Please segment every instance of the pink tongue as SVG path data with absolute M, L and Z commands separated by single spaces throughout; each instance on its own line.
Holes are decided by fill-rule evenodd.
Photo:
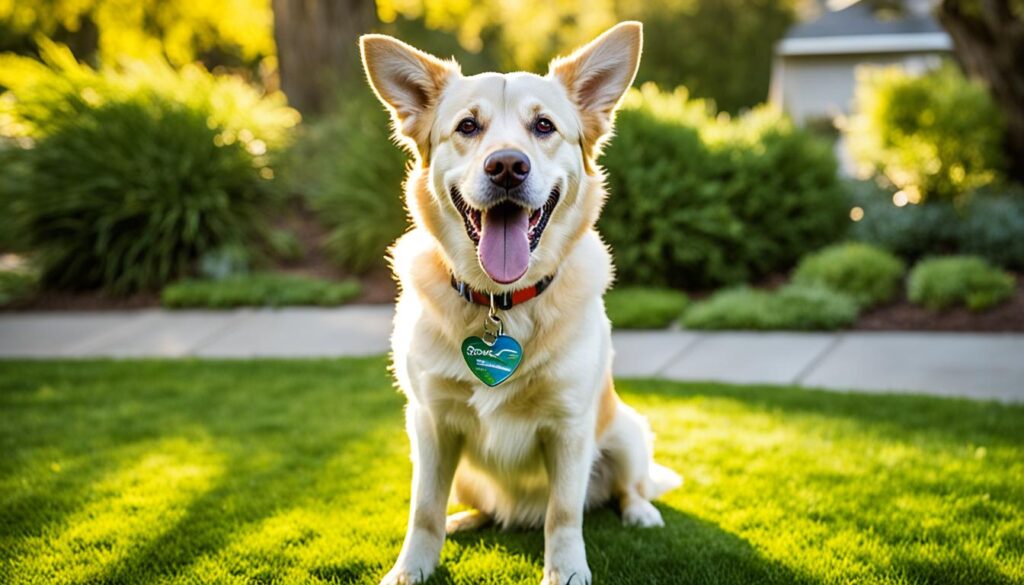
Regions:
M 483 213 L 481 238 L 478 248 L 478 257 L 483 268 L 494 281 L 503 284 L 512 283 L 524 275 L 529 266 L 530 247 L 528 233 L 529 215 L 527 210 L 515 204 L 503 203 Z

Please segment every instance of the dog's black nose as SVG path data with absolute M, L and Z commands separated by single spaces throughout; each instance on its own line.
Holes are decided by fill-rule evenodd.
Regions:
M 492 153 L 485 159 L 484 168 L 492 183 L 506 189 L 511 189 L 521 184 L 528 176 L 530 169 L 530 161 L 526 154 L 514 149 L 502 149 Z

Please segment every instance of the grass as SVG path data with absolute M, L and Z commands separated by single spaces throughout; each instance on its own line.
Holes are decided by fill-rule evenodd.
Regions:
M 0 583 L 375 583 L 396 557 L 406 520 L 410 468 L 400 395 L 392 389 L 382 358 L 329 361 L 152 361 L 0 362 Z M 588 513 L 585 524 L 589 560 L 598 584 L 759 583 L 1021 583 L 1024 574 L 1024 407 L 920 397 L 826 393 L 782 387 L 747 387 L 626 380 L 618 385 L 624 398 L 652 419 L 659 460 L 682 473 L 688 482 L 659 504 L 668 526 L 655 530 L 624 529 L 609 508 Z M 490 529 L 449 539 L 435 583 L 538 583 L 543 547 L 541 531 L 498 532 Z
M 614 289 L 605 294 L 604 300 L 609 318 L 616 329 L 657 329 L 664 328 L 679 319 L 688 303 L 688 298 L 684 293 L 671 289 L 640 287 L 623 287 Z
M 186 280 L 165 287 L 160 295 L 163 306 L 170 308 L 223 308 L 249 306 L 284 306 L 307 305 L 334 306 L 349 302 L 360 294 L 361 286 L 358 281 L 350 280 L 336 282 L 296 275 L 265 273 L 231 276 L 220 280 Z

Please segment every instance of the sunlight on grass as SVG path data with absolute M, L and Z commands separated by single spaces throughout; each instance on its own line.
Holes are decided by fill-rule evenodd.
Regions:
M 27 557 L 14 561 L 13 582 L 77 583 L 95 580 L 116 571 L 117 564 L 133 551 L 147 545 L 160 535 L 162 529 L 180 520 L 189 502 L 199 494 L 209 489 L 222 469 L 206 446 L 183 440 L 165 440 L 158 443 L 135 464 L 111 474 L 83 494 L 88 503 L 56 528 L 43 528 L 43 536 L 27 539 L 22 548 L 32 551 Z M 59 464 L 52 464 L 51 469 L 59 472 Z
M 884 581 L 898 575 L 911 581 L 948 580 L 947 566 L 970 582 L 1010 582 L 1024 578 L 1020 536 L 1024 531 L 1024 516 L 1020 514 L 1024 468 L 1020 442 L 1009 442 L 998 436 L 987 437 L 989 446 L 979 445 L 968 437 L 951 441 L 948 428 L 936 427 L 925 432 L 894 423 L 891 416 L 826 412 L 813 408 L 798 412 L 759 408 L 746 397 L 711 399 L 696 397 L 686 407 L 677 398 L 635 394 L 628 399 L 647 413 L 660 433 L 656 444 L 660 460 L 683 472 L 692 483 L 667 497 L 665 502 L 683 512 L 712 521 L 725 530 L 740 533 L 768 558 L 790 565 L 815 580 L 827 582 L 851 580 Z
M 130 583 L 376 583 L 397 555 L 405 529 L 411 471 L 402 421 L 402 399 L 388 381 L 383 359 L 364 360 L 223 362 L 5 362 L 0 369 L 0 445 L 6 454 L 0 463 L 0 565 L 0 582 L 116 581 Z M 1024 581 L 1024 407 L 918 397 L 845 395 L 777 387 L 739 387 L 647 381 L 619 381 L 622 396 L 651 418 L 659 461 L 683 473 L 687 483 L 658 503 L 667 525 L 661 530 L 624 529 L 613 509 L 592 510 L 585 522 L 588 558 L 598 582 L 619 584 L 678 583 L 1014 583 Z M 454 536 L 445 546 L 434 583 L 537 583 L 543 562 L 542 532 L 485 530 Z
M 302 494 L 295 494 L 298 505 L 277 510 L 263 519 L 237 530 L 231 542 L 214 553 L 198 560 L 192 572 L 182 578 L 181 582 L 250 582 L 278 578 L 294 582 L 307 581 L 311 572 L 329 580 L 333 577 L 366 573 L 368 567 L 381 568 L 400 544 L 405 522 L 405 514 L 394 514 L 393 499 L 404 497 L 411 474 L 408 466 L 396 465 L 381 469 L 375 464 L 375 457 L 384 457 L 388 462 L 408 458 L 408 450 L 402 442 L 395 440 L 394 429 L 367 432 L 362 439 L 346 443 L 343 450 L 322 463 L 306 499 Z

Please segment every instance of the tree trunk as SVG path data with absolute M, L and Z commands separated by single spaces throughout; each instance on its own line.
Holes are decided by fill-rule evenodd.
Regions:
M 359 74 L 358 36 L 369 31 L 376 18 L 375 0 L 272 0 L 274 19 L 274 33 L 277 49 L 281 88 L 287 96 L 290 104 L 304 114 L 318 113 L 330 106 L 330 98 L 339 85 Z
M 1019 181 L 1024 181 L 1024 16 L 1020 6 L 1010 6 L 1015 0 L 941 0 L 938 10 L 939 20 L 953 40 L 955 54 L 969 74 L 984 81 L 1002 112 L 1007 124 L 1006 150 L 1009 158 L 1009 175 Z

